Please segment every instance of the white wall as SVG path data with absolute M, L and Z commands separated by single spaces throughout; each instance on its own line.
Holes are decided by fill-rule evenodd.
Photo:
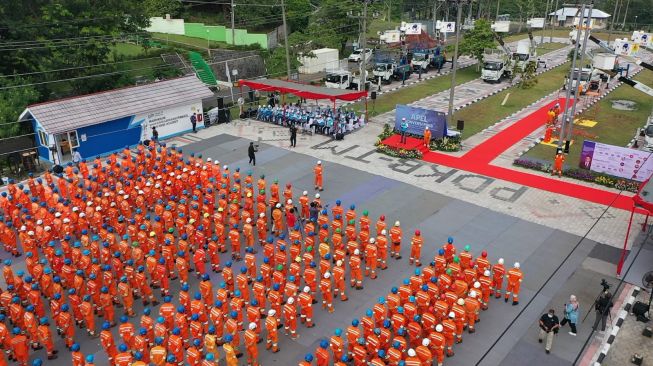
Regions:
M 184 19 L 166 19 L 162 17 L 151 17 L 150 20 L 150 26 L 144 30 L 148 32 L 153 32 L 162 33 L 183 35 L 185 34 Z

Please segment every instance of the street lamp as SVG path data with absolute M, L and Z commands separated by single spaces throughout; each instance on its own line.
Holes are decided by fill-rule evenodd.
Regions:
M 638 15 L 635 15 L 635 17 L 634 30 L 638 29 L 637 28 L 637 21 Z
M 209 29 L 206 29 L 207 37 L 207 51 L 210 58 L 211 53 L 210 48 L 210 41 L 209 37 L 210 33 Z
M 461 33 L 460 33 L 462 13 L 462 9 L 463 5 L 467 3 L 468 0 L 452 0 L 452 2 L 457 4 L 457 15 L 455 29 L 456 33 L 456 37 L 454 49 L 454 53 L 452 61 L 451 82 L 448 109 L 448 124 L 452 125 L 453 121 L 454 105 L 454 100 L 456 81 L 456 71 L 458 63 L 458 54 L 460 37 Z

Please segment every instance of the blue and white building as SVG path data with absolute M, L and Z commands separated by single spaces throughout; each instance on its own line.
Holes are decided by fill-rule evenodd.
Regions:
M 39 157 L 54 164 L 62 164 L 71 160 L 71 151 L 76 148 L 84 158 L 91 158 L 120 150 L 127 145 L 131 146 L 151 138 L 152 127 L 156 127 L 160 140 L 192 131 L 191 116 L 195 116 L 198 129 L 204 127 L 202 101 L 215 96 L 194 74 L 178 78 L 147 84 L 74 97 L 31 105 L 21 114 L 20 120 L 31 120 L 36 137 L 36 141 Z

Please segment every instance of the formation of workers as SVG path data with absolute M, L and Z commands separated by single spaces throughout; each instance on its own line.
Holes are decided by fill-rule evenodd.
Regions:
M 370 365 L 375 366 L 418 366 L 443 365 L 445 355 L 449 357 L 454 356 L 454 343 L 462 343 L 464 330 L 474 334 L 481 311 L 488 309 L 492 297 L 499 299 L 503 296 L 506 303 L 512 295 L 513 305 L 518 305 L 518 296 L 523 275 L 518 262 L 507 272 L 502 258 L 491 264 L 484 250 L 478 258 L 474 259 L 468 245 L 458 255 L 453 244 L 453 238 L 449 238 L 430 264 L 422 269 L 415 269 L 413 277 L 404 279 L 400 287 L 393 287 L 386 297 L 380 297 L 375 305 L 360 319 L 353 319 L 350 326 L 345 329 L 336 329 L 331 337 L 322 339 L 315 352 L 306 355 L 300 366 L 319 365 L 330 365 L 343 366 L 351 362 L 356 366 Z M 503 289 L 504 279 L 507 284 L 504 294 Z
M 26 271 L 15 269 L 11 260 L 4 261 L 3 276 L 6 286 L 0 293 L 0 343 L 6 351 L 0 355 L 1 365 L 7 357 L 24 366 L 30 361 L 30 349 L 45 347 L 50 360 L 58 357 L 52 333 L 54 329 L 72 353 L 73 365 L 93 365 L 93 354 L 84 355 L 77 340 L 81 328 L 91 337 L 98 337 L 112 365 L 212 365 L 223 356 L 231 366 L 245 350 L 249 365 L 259 365 L 257 343 L 264 340 L 268 350 L 277 353 L 280 328 L 291 338 L 298 337 L 297 324 L 313 327 L 313 306 L 321 299 L 322 308 L 334 312 L 334 300 L 347 301 L 347 275 L 351 288 L 362 289 L 364 278 L 376 279 L 378 270 L 386 269 L 389 257 L 399 259 L 403 234 L 398 221 L 388 229 L 383 215 L 374 224 L 366 210 L 359 215 L 354 204 L 346 209 L 339 200 L 329 211 L 322 207 L 319 192 L 311 199 L 306 191 L 301 194 L 296 208 L 291 183 L 282 190 L 276 179 L 269 187 L 263 175 L 255 182 L 251 172 L 243 176 L 238 168 L 232 170 L 200 155 L 184 156 L 181 149 L 152 145 L 109 155 L 108 159 L 65 166 L 64 173 L 55 177 L 50 172 L 19 185 L 12 181 L 0 198 L 0 233 L 5 250 L 17 257 L 24 254 Z M 419 266 L 421 239 L 418 232 L 412 242 L 411 261 Z M 315 190 L 323 190 L 323 167 L 320 161 L 315 166 Z M 133 307 L 138 299 L 146 306 L 141 314 L 135 314 Z M 215 288 L 209 271 L 221 274 L 222 280 Z M 111 329 L 118 325 L 120 338 L 115 340 Z M 222 263 L 221 253 L 231 253 L 231 259 Z M 262 264 L 255 255 L 259 249 L 263 252 Z

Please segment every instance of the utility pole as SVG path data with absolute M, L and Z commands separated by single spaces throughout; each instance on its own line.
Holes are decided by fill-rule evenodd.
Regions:
M 585 55 L 587 43 L 591 30 L 591 23 L 593 6 L 593 2 L 594 1 L 590 2 L 587 19 L 587 27 L 585 30 L 585 34 L 581 50 L 581 56 L 579 68 L 579 73 L 581 73 L 584 66 L 585 59 Z M 572 123 L 569 124 L 568 129 L 567 136 L 567 140 L 571 140 L 573 127 L 573 122 L 575 115 L 577 103 L 580 98 L 580 94 L 577 89 L 572 106 L 572 109 L 570 114 Z M 579 23 L 580 26 L 583 23 Z
M 625 28 L 625 24 L 628 12 L 630 0 L 628 0 L 626 4 L 626 8 L 625 10 L 623 19 L 622 24 L 622 30 L 626 29 Z
M 615 0 L 615 5 L 614 10 L 612 14 L 612 18 L 611 23 L 609 29 L 607 42 L 609 46 L 609 44 L 611 40 L 612 33 L 614 29 L 615 21 L 615 17 L 617 10 L 619 2 L 619 0 Z
M 555 26 L 559 24 L 557 16 L 557 15 L 558 14 L 554 15 L 554 23 L 551 27 L 550 38 L 550 43 L 554 42 L 553 41 L 553 37 Z M 557 13 L 558 7 L 558 0 L 555 0 L 554 14 L 556 11 Z
M 562 117 L 559 137 L 557 147 L 557 149 L 562 149 L 562 145 L 565 134 L 565 128 L 567 124 L 574 123 L 570 120 L 569 113 L 569 104 L 571 96 L 571 92 L 574 87 L 573 83 L 577 57 L 580 45 L 580 38 L 581 32 L 577 31 L 576 40 L 573 50 L 572 62 L 569 76 L 567 82 L 564 111 Z M 580 11 L 579 26 L 583 23 L 585 8 L 585 4 L 583 3 Z M 575 92 L 575 98 L 579 97 L 577 92 Z M 578 78 L 580 82 L 580 71 L 579 69 Z
M 290 58 L 289 53 L 288 30 L 286 19 L 285 6 L 284 0 L 281 0 L 282 16 L 282 17 L 284 32 L 285 52 L 286 60 L 287 76 L 287 80 L 289 80 L 291 76 Z
M 367 62 L 366 37 L 366 30 L 367 10 L 368 0 L 363 0 L 363 13 L 362 18 L 361 41 L 361 49 L 362 51 L 360 65 L 360 73 L 358 89 L 360 91 L 364 91 L 366 83 L 366 66 Z
M 433 30 L 434 37 L 437 37 L 438 33 L 436 27 L 437 18 L 438 0 L 434 0 L 432 16 Z
M 543 25 L 542 30 L 540 43 L 543 44 L 544 42 L 544 36 L 547 19 L 549 11 L 549 4 L 551 0 L 547 0 L 544 17 L 543 20 Z
M 231 0 L 231 27 L 232 41 L 232 45 L 235 45 L 235 7 L 234 0 Z
M 455 42 L 453 60 L 452 59 L 453 68 L 451 74 L 451 84 L 449 97 L 448 114 L 448 121 L 449 125 L 453 125 L 453 120 L 454 106 L 453 108 L 454 101 L 456 81 L 456 75 L 458 60 L 458 54 L 460 38 L 460 34 L 462 13 L 462 8 L 464 0 L 453 0 L 457 5 L 456 37 Z
M 497 4 L 496 13 L 495 20 L 498 19 L 500 8 L 500 0 L 497 0 Z

